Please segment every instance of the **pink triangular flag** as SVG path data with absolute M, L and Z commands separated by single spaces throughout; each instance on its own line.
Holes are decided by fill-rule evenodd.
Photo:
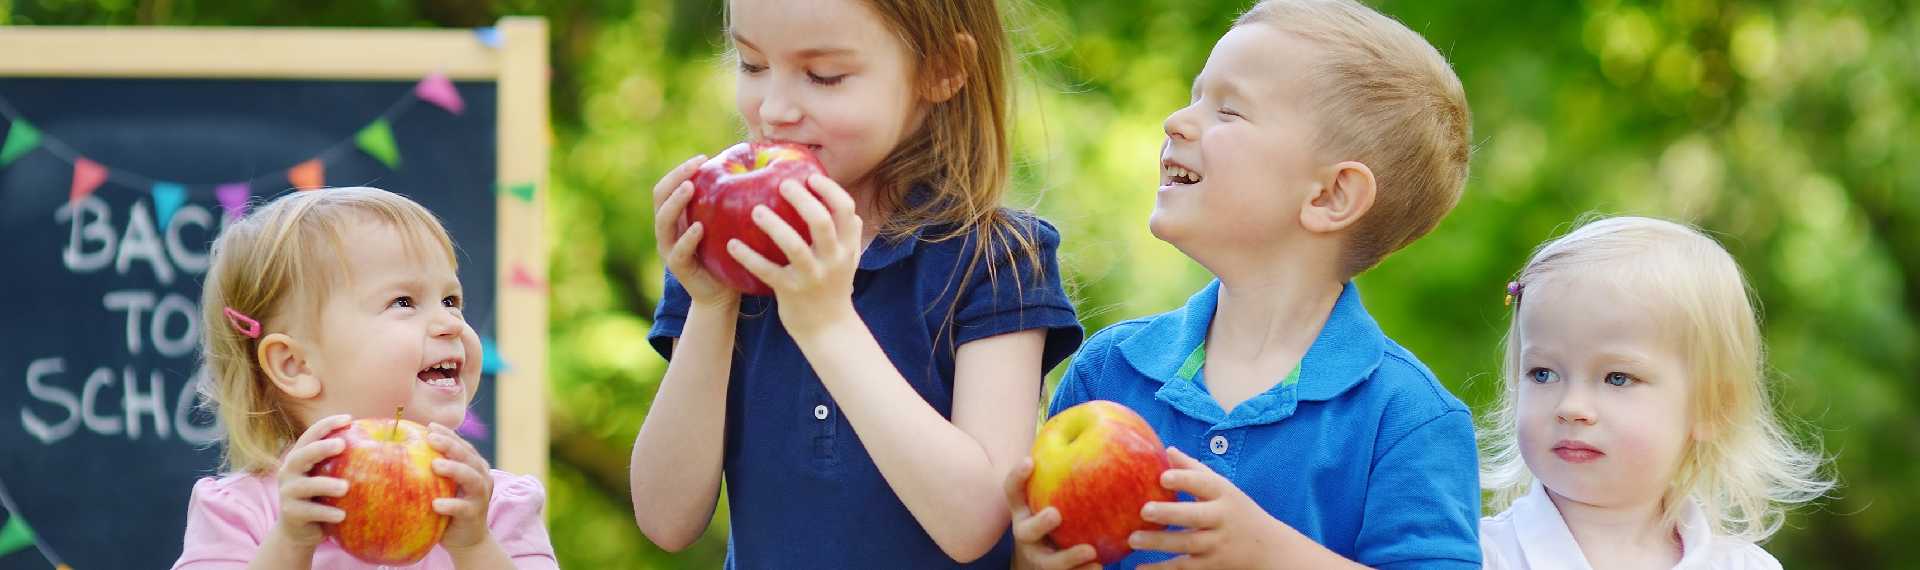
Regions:
M 250 198 L 250 189 L 248 183 L 243 182 L 218 185 L 215 190 L 217 199 L 224 208 L 229 216 L 233 218 L 239 218 L 245 215 L 247 207 L 247 203 Z
M 455 87 L 445 74 L 436 72 L 425 77 L 416 86 L 414 92 L 417 97 L 423 100 L 434 104 L 454 114 L 461 114 L 464 109 L 464 103 Z
M 509 278 L 510 285 L 532 289 L 543 289 L 545 286 L 544 282 L 537 278 L 521 264 L 515 263 L 511 270 Z
M 94 192 L 97 188 L 107 180 L 108 174 L 107 168 L 96 162 L 80 156 L 75 162 L 70 193 L 70 203 L 75 203 Z

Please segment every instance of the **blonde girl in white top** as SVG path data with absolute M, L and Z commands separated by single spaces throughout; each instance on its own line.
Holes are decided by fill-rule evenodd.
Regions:
M 1507 289 L 1514 316 L 1506 338 L 1502 396 L 1483 427 L 1483 487 L 1494 495 L 1489 511 L 1505 511 L 1481 521 L 1482 544 L 1487 568 L 1779 568 L 1779 563 L 1757 545 L 1781 527 L 1785 509 L 1819 498 L 1834 486 L 1819 450 L 1797 441 L 1774 415 L 1768 392 L 1759 327 L 1746 282 L 1732 257 L 1712 239 L 1687 226 L 1650 218 L 1618 217 L 1591 222 L 1539 248 Z

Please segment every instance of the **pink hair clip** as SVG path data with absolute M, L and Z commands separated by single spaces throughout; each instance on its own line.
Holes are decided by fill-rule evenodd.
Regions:
M 1522 285 L 1517 281 L 1512 281 L 1507 284 L 1507 294 L 1504 303 L 1505 306 L 1512 306 L 1520 296 L 1522 291 Z
M 229 323 L 240 333 L 252 339 L 259 339 L 261 332 L 261 326 L 258 321 L 230 307 L 224 307 L 223 312 Z

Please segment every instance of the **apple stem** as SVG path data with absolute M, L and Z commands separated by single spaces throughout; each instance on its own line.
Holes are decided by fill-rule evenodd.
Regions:
M 396 411 L 392 430 L 390 431 L 390 435 L 394 441 L 399 440 L 398 425 L 402 418 L 404 410 L 404 404 L 396 407 Z

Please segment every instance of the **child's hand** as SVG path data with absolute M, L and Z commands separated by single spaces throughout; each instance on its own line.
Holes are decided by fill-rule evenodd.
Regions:
M 445 426 L 435 423 L 429 426 L 428 444 L 445 457 L 433 461 L 433 472 L 453 480 L 458 485 L 458 496 L 451 498 L 438 498 L 433 501 L 433 511 L 452 518 L 440 543 L 450 551 L 467 549 L 487 543 L 491 538 L 487 515 L 492 495 L 493 485 L 489 464 L 474 447 Z
M 694 253 L 705 232 L 704 225 L 696 222 L 683 233 L 678 232 L 678 221 L 693 195 L 693 187 L 690 180 L 698 166 L 706 160 L 705 155 L 698 155 L 679 165 L 664 176 L 653 189 L 656 241 L 658 253 L 689 295 L 693 303 L 709 305 L 739 302 L 739 293 L 726 286 L 705 270 L 694 258 Z
M 1099 565 L 1095 561 L 1097 554 L 1092 545 L 1080 544 L 1065 550 L 1057 550 L 1046 540 L 1046 535 L 1059 526 L 1062 519 L 1058 510 L 1050 506 L 1036 514 L 1031 512 L 1026 500 L 1026 488 L 1033 466 L 1031 458 L 1024 458 L 1008 475 L 1005 482 L 1006 500 L 1012 516 L 1012 527 L 1015 540 L 1014 568 L 1039 570 L 1098 569 Z
M 335 415 L 316 421 L 296 440 L 277 473 L 280 515 L 273 531 L 285 539 L 288 545 L 305 550 L 314 548 L 325 539 L 321 523 L 341 523 L 345 517 L 345 510 L 315 502 L 314 497 L 343 497 L 348 491 L 348 482 L 340 478 L 308 476 L 308 472 L 318 463 L 345 450 L 345 441 L 338 439 L 322 439 L 333 431 L 350 423 L 351 415 Z
M 769 208 L 759 205 L 752 213 L 754 221 L 788 257 L 788 264 L 782 268 L 738 240 L 727 243 L 729 253 L 745 268 L 774 290 L 782 323 L 796 338 L 837 318 L 856 317 L 852 304 L 852 283 L 862 251 L 862 222 L 856 213 L 854 200 L 841 186 L 825 176 L 816 174 L 806 180 L 813 193 L 796 181 L 787 181 L 780 186 L 781 195 L 793 206 L 809 228 L 811 246 L 796 231 Z
M 1260 568 L 1273 566 L 1288 537 L 1297 533 L 1270 515 L 1230 481 L 1200 462 L 1169 446 L 1168 452 L 1172 467 L 1161 475 L 1162 485 L 1169 490 L 1183 491 L 1194 497 L 1194 502 L 1150 502 L 1142 508 L 1141 516 L 1149 522 L 1182 527 L 1183 531 L 1136 531 L 1128 540 L 1134 549 L 1184 554 L 1170 561 L 1140 566 L 1143 569 L 1200 568 Z

